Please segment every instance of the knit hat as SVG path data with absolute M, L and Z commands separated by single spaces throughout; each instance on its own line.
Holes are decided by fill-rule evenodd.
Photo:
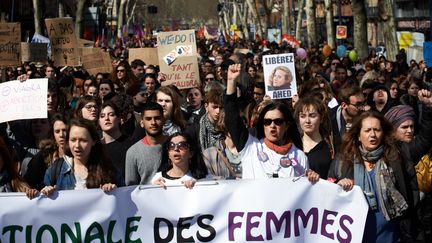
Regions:
M 385 114 L 385 118 L 392 124 L 394 128 L 398 128 L 402 123 L 410 119 L 414 121 L 416 117 L 415 113 L 412 107 L 407 105 L 400 105 L 390 108 L 389 111 Z

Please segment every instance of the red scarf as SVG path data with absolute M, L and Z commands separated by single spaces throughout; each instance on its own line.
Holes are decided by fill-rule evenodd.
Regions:
M 279 154 L 283 155 L 287 154 L 290 149 L 292 145 L 292 143 L 290 140 L 287 144 L 280 146 L 273 143 L 266 138 L 264 138 L 264 142 L 268 148 L 269 148 Z

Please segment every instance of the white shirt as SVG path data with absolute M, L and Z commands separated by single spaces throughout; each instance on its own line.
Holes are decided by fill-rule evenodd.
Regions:
M 273 174 L 277 174 L 279 178 L 304 176 L 305 170 L 309 168 L 307 157 L 304 153 L 293 144 L 287 154 L 283 155 L 277 153 L 266 146 L 263 139 L 259 140 L 251 135 L 249 133 L 249 136 L 245 146 L 242 151 L 240 151 L 243 172 L 242 177 L 244 179 L 272 178 Z M 288 158 L 291 163 L 290 167 L 285 164 L 281 162 L 282 157 L 286 161 Z M 266 156 L 268 159 L 264 160 Z
M 174 185 L 183 185 L 182 181 L 192 180 L 194 179 L 190 171 L 188 171 L 183 177 L 176 179 L 169 179 L 162 176 L 162 172 L 157 172 L 154 176 L 151 181 L 152 184 L 160 178 L 164 178 L 165 182 L 164 184 L 167 186 Z

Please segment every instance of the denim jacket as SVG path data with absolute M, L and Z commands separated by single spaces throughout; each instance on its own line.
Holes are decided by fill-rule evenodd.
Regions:
M 72 162 L 72 158 L 65 155 L 54 162 L 50 166 L 46 171 L 44 179 L 44 184 L 47 186 L 52 186 L 56 185 L 57 190 L 75 190 L 76 180 L 75 176 L 72 171 L 71 166 Z M 52 179 L 56 177 L 57 178 L 55 182 Z M 60 164 L 61 168 L 57 168 Z M 57 165 L 56 163 L 61 163 Z M 54 174 L 58 173 L 58 175 Z
M 76 185 L 76 179 L 74 174 L 71 168 L 73 158 L 65 155 L 61 158 L 60 158 L 50 165 L 50 166 L 46 171 L 44 179 L 44 184 L 47 186 L 52 186 L 56 185 L 56 190 L 74 190 Z M 116 186 L 120 187 L 125 185 L 124 179 L 120 172 L 117 172 L 117 181 Z M 57 180 L 54 182 L 54 178 Z M 62 167 L 57 167 L 60 166 Z

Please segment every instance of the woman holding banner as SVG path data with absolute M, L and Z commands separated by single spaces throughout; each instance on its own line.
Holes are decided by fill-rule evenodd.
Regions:
M 156 173 L 151 182 L 155 185 L 160 185 L 165 188 L 168 185 L 183 185 L 188 188 L 192 188 L 197 180 L 206 177 L 207 171 L 202 159 L 201 153 L 193 143 L 191 138 L 185 133 L 177 132 L 170 136 L 167 141 L 164 153 L 168 153 L 168 155 L 162 157 L 167 159 L 168 161 L 161 163 L 167 166 L 157 173 Z
M 239 115 L 237 101 L 236 90 L 236 84 L 241 68 L 241 64 L 234 64 L 229 66 L 226 96 L 225 101 L 225 125 L 231 136 L 233 142 L 242 159 L 242 178 L 255 179 L 261 178 L 305 176 L 313 183 L 319 180 L 319 175 L 313 171 L 309 169 L 308 161 L 306 155 L 301 151 L 302 145 L 301 139 L 294 119 L 288 108 L 285 104 L 278 102 L 272 102 L 264 107 L 258 118 L 257 125 L 257 136 L 252 136 L 248 131 Z
M 100 140 L 99 135 L 94 123 L 84 119 L 75 119 L 70 122 L 67 134 L 65 148 L 65 155 L 52 163 L 45 173 L 44 184 L 46 185 L 40 192 L 46 195 L 50 195 L 56 190 L 75 190 L 91 188 L 101 188 L 104 192 L 108 192 L 119 186 L 124 184 L 120 174 L 116 170 L 113 166 L 111 160 L 107 157 Z
M 340 153 L 331 166 L 328 180 L 335 182 L 345 190 L 351 190 L 354 185 L 360 186 L 364 193 L 369 206 L 369 211 L 367 216 L 363 242 L 414 242 L 418 234 L 418 228 L 416 214 L 416 207 L 419 199 L 419 193 L 414 165 L 430 148 L 429 143 L 425 142 L 406 143 L 401 141 L 396 141 L 393 135 L 393 127 L 379 112 L 368 111 L 361 114 L 354 122 L 350 130 L 345 133 Z M 431 93 L 423 90 L 419 95 L 424 104 L 430 107 L 432 103 Z

